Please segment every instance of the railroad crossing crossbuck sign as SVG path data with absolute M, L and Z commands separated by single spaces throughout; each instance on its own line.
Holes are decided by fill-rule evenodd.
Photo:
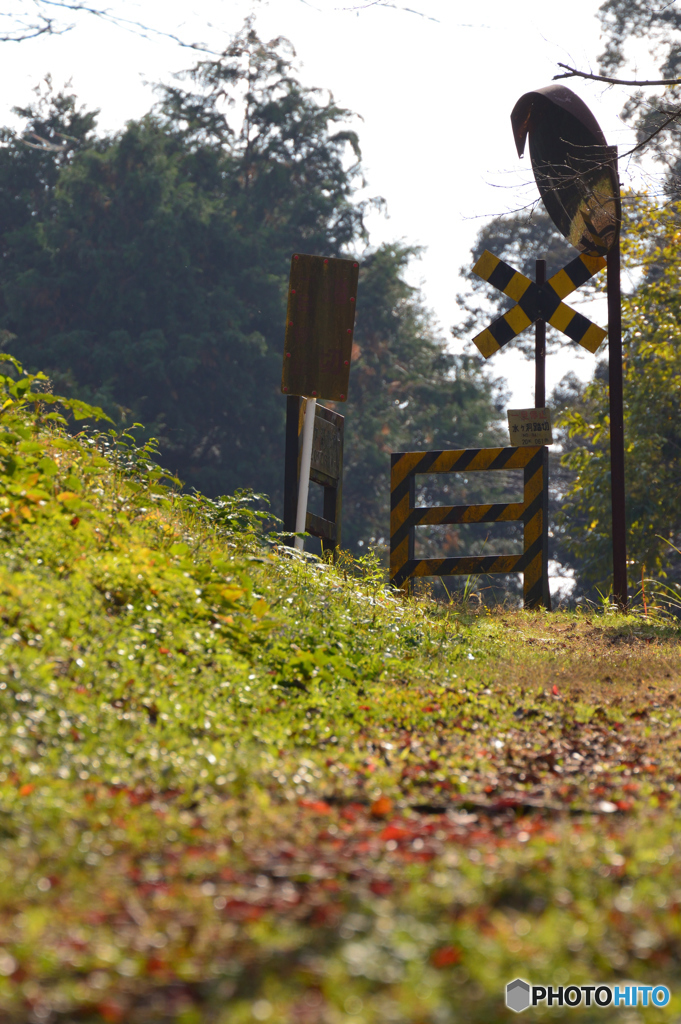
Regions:
M 537 284 L 491 253 L 486 250 L 474 266 L 473 272 L 518 303 L 476 336 L 473 340 L 483 356 L 488 358 L 529 326 L 539 320 L 546 321 L 594 354 L 608 333 L 561 301 L 606 266 L 606 260 L 600 256 L 580 255 L 542 285 Z

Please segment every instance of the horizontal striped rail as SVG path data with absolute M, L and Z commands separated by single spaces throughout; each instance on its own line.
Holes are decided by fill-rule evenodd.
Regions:
M 407 590 L 412 579 L 422 577 L 522 572 L 525 607 L 549 606 L 548 577 L 548 450 L 541 446 L 518 447 L 393 453 L 391 461 L 390 579 L 393 585 Z M 524 523 L 524 549 L 521 555 L 462 556 L 447 558 L 414 558 L 416 526 L 517 521 Z M 523 502 L 444 506 L 415 506 L 416 474 L 505 470 L 524 469 Z

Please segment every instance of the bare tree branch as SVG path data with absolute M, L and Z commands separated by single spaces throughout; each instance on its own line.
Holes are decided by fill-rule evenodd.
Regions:
M 405 6 L 400 6 L 387 0 L 364 0 L 364 2 L 351 7 L 347 7 L 337 8 L 338 10 L 353 11 L 365 10 L 371 7 L 380 6 L 411 13 L 429 20 L 439 23 L 439 19 L 433 17 L 424 13 Z
M 553 80 L 575 77 L 592 80 L 608 84 L 630 86 L 664 86 L 677 85 L 681 84 L 681 79 L 645 80 L 627 80 L 603 76 L 585 72 L 575 69 L 563 63 L 558 62 L 558 66 L 566 69 L 566 73 L 553 76 Z
M 59 25 L 53 17 L 48 16 L 44 9 L 50 8 L 74 14 L 82 13 L 92 16 L 116 26 L 136 31 L 144 37 L 154 36 L 168 39 L 182 47 L 202 52 L 214 56 L 220 55 L 202 43 L 188 41 L 170 32 L 113 14 L 109 8 L 93 6 L 81 0 L 34 0 L 35 10 L 31 18 L 24 23 L 18 18 L 14 19 L 17 27 L 5 33 L 0 33 L 0 42 L 22 42 L 47 34 L 62 34 L 72 29 L 74 25 Z M 14 17 L 9 14 L 0 14 L 0 18 L 8 19 Z
M 59 145 L 52 143 L 38 135 L 37 133 L 31 131 L 30 135 L 39 141 L 36 143 L 30 142 L 25 138 L 20 138 L 19 141 L 30 148 L 45 152 L 60 153 L 66 151 L 67 147 L 66 143 Z M 54 133 L 58 135 L 62 135 L 62 133 Z M 66 139 L 71 137 L 63 136 Z
M 677 85 L 681 84 L 681 79 L 651 80 L 626 80 L 597 75 L 581 71 L 558 61 L 558 66 L 566 69 L 566 73 L 553 76 L 553 80 L 575 77 L 601 82 L 607 84 L 639 87 L 644 86 Z M 660 113 L 668 113 L 667 118 L 647 137 L 631 149 L 618 156 L 618 161 L 642 150 L 658 135 L 666 128 L 681 117 L 681 108 L 673 111 L 660 111 Z
M 0 42 L 23 42 L 45 35 L 62 35 L 74 28 L 74 24 L 62 24 L 50 13 L 50 9 L 72 14 L 86 14 L 120 27 L 136 32 L 144 37 L 166 38 L 180 46 L 213 56 L 221 55 L 202 42 L 190 42 L 175 34 L 149 25 L 114 14 L 110 8 L 89 3 L 84 0 L 32 0 L 30 14 L 18 15 L 0 11 L 0 24 L 9 22 L 12 27 L 4 32 L 0 28 Z M 431 21 L 438 22 L 435 18 L 421 11 L 386 0 L 361 0 L 356 5 L 335 9 L 358 12 L 375 6 L 385 7 L 414 14 Z M 307 0 L 300 1 L 311 6 Z M 27 7 L 30 0 L 25 0 Z
M 70 26 L 63 28 L 56 26 L 54 20 L 39 13 L 33 17 L 38 17 L 38 21 L 31 24 L 22 25 L 9 31 L 8 33 L 0 33 L 0 42 L 23 42 L 47 34 L 52 34 L 57 35 L 69 30 Z M 1 15 L 6 18 L 10 15 Z
M 622 159 L 639 151 L 649 144 L 656 136 L 672 123 L 681 117 L 681 109 L 671 112 L 667 119 L 663 122 L 645 139 L 630 150 L 618 156 L 618 159 Z

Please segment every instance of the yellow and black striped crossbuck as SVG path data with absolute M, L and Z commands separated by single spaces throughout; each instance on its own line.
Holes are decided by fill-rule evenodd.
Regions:
M 537 284 L 491 253 L 486 250 L 474 266 L 473 272 L 518 303 L 476 336 L 473 340 L 483 356 L 488 358 L 537 320 L 543 319 L 592 353 L 596 351 L 608 333 L 574 310 L 561 300 L 605 267 L 607 261 L 601 256 L 580 255 L 542 285 Z
M 524 581 L 523 591 L 525 607 L 550 606 L 548 586 L 548 449 L 544 446 L 516 447 L 394 453 L 391 458 L 391 509 L 390 578 L 393 585 L 408 590 L 410 580 L 419 577 L 523 572 Z M 416 526 L 465 523 L 522 521 L 524 525 L 524 549 L 522 555 L 501 555 L 420 559 L 414 557 Z M 522 469 L 524 473 L 523 502 L 478 505 L 415 507 L 416 474 Z

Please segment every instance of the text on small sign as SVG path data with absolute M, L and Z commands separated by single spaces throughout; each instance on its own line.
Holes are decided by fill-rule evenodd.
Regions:
M 507 410 L 511 446 L 540 445 L 549 445 L 553 444 L 550 413 L 548 409 L 540 409 L 534 408 L 522 410 Z

